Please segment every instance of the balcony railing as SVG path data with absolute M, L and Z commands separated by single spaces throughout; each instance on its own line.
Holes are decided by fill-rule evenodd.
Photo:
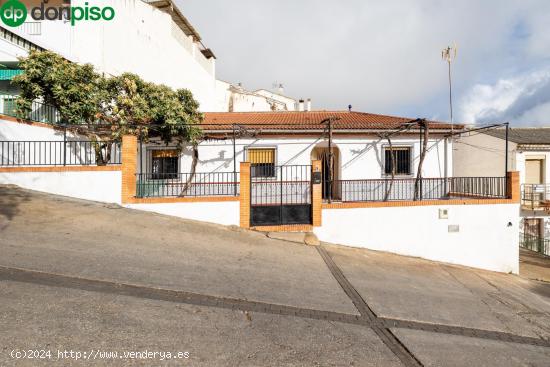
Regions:
M 538 210 L 550 210 L 550 185 L 544 184 L 521 184 L 521 201 L 523 209 Z
M 61 121 L 61 116 L 55 107 L 38 101 L 34 101 L 31 107 L 31 111 L 24 118 L 28 120 L 33 121 L 51 124 L 59 124 Z M 19 117 L 16 112 L 17 104 L 16 106 L 17 95 L 2 93 L 0 91 L 0 114 L 2 114 L 14 117 Z
M 533 251 L 534 251 L 546 256 L 550 256 L 550 240 L 543 237 L 520 232 L 520 240 L 519 238 L 520 247 Z

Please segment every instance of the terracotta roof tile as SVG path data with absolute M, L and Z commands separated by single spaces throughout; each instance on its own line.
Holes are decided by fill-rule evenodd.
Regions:
M 295 111 L 279 111 L 275 112 L 212 112 L 204 113 L 205 118 L 203 124 L 205 130 L 218 130 L 231 128 L 231 124 L 245 125 L 259 129 L 282 130 L 317 130 L 325 128 L 320 123 L 332 116 L 339 119 L 333 122 L 334 130 L 373 130 L 396 129 L 415 119 L 392 116 L 351 111 L 307 111 L 303 112 Z M 431 129 L 450 129 L 452 124 L 433 121 L 428 121 Z M 454 124 L 454 129 L 461 129 L 465 126 Z

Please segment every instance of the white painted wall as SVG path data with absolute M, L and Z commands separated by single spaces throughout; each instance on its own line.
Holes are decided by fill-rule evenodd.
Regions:
M 321 241 L 394 253 L 496 271 L 519 273 L 518 233 L 519 219 L 519 204 L 498 204 L 493 205 L 431 206 L 346 209 L 323 209 L 322 214 L 322 227 L 313 229 Z M 439 209 L 448 209 L 449 219 L 439 219 Z M 459 232 L 449 233 L 449 225 L 459 225 Z
M 382 150 L 386 142 L 373 137 L 347 138 L 334 137 L 334 146 L 340 150 L 340 179 L 374 179 L 383 177 L 383 155 Z M 318 138 L 263 138 L 261 139 L 239 139 L 236 143 L 236 152 L 237 170 L 239 170 L 239 164 L 246 160 L 246 149 L 256 147 L 277 147 L 276 156 L 277 165 L 311 165 L 311 152 L 318 145 L 327 145 L 326 140 Z M 196 172 L 231 172 L 233 168 L 233 147 L 231 139 L 223 141 L 209 141 L 201 143 L 199 147 L 199 161 Z M 445 177 L 445 163 L 444 140 L 435 138 L 428 142 L 428 151 L 423 167 L 423 177 Z M 411 146 L 413 153 L 413 174 L 416 174 L 419 158 L 420 146 L 417 137 L 397 136 L 392 139 L 392 144 Z M 185 173 L 190 172 L 192 158 L 190 148 L 185 148 L 180 161 L 180 172 Z M 147 168 L 151 149 L 166 148 L 163 143 L 145 145 L 141 157 L 144 172 Z M 452 154 L 448 155 L 448 166 L 452 167 Z M 452 169 L 449 168 L 448 175 L 452 176 Z
M 107 5 L 115 8 L 116 16 L 112 21 L 82 21 L 73 26 L 64 21 L 41 21 L 42 30 L 40 35 L 27 35 L 22 27 L 11 29 L 15 32 L 43 47 L 56 52 L 73 61 L 81 63 L 91 63 L 101 72 L 112 75 L 118 75 L 124 72 L 136 73 L 146 80 L 176 88 L 188 88 L 199 102 L 203 111 L 219 111 L 216 100 L 215 58 L 206 59 L 200 51 L 199 46 L 174 23 L 170 15 L 139 0 L 111 0 Z M 7 52 L 6 59 L 12 60 L 16 50 L 9 46 L 1 51 Z M 85 0 L 71 0 L 73 6 L 84 6 Z
M 239 201 L 230 201 L 226 202 L 191 202 L 183 203 L 149 204 L 127 204 L 126 207 L 141 210 L 155 212 L 161 214 L 169 215 L 182 218 L 226 225 L 239 225 Z
M 453 151 L 454 163 L 453 169 L 457 177 L 480 177 L 484 176 L 493 177 L 503 176 L 505 172 L 505 161 L 506 151 L 505 140 L 478 132 L 470 132 L 454 138 L 455 142 Z M 517 150 L 517 144 L 509 141 L 508 170 L 511 171 L 517 170 L 516 154 Z
M 8 120 L 0 119 L 0 141 L 28 141 L 32 140 L 43 141 L 64 141 L 63 129 L 56 130 L 49 127 L 42 127 L 29 124 L 15 122 Z M 68 131 L 67 136 L 71 138 L 76 138 L 76 135 L 72 134 Z
M 121 171 L 83 171 L 81 172 L 0 172 L 0 184 L 13 184 L 28 189 L 40 191 L 48 193 L 95 201 L 121 204 Z

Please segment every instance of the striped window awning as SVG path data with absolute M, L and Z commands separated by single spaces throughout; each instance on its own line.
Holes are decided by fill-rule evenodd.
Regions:
M 23 70 L 19 69 L 4 69 L 0 70 L 0 80 L 10 80 L 15 76 L 23 73 Z
M 248 161 L 253 164 L 274 164 L 275 160 L 275 149 L 267 149 L 265 148 L 257 149 L 248 149 Z

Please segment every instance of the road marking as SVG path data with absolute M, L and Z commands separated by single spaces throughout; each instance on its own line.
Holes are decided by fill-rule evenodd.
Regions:
M 384 328 L 399 328 L 421 330 L 437 333 L 456 335 L 524 344 L 546 347 L 550 347 L 550 341 L 543 339 L 481 329 L 454 326 L 380 317 L 376 317 L 372 320 L 358 315 L 311 309 L 269 303 L 206 295 L 196 293 L 101 280 L 84 278 L 12 267 L 0 266 L 0 281 L 4 280 L 94 292 L 128 296 L 138 298 L 188 304 L 226 309 L 296 317 L 310 319 L 332 321 L 371 327 L 376 326 Z
M 384 324 L 375 322 L 378 318 L 372 309 L 368 305 L 359 293 L 347 279 L 341 270 L 336 264 L 328 252 L 321 246 L 317 246 L 317 250 L 323 259 L 329 270 L 360 313 L 362 318 L 368 320 L 371 324 L 370 326 L 382 341 L 396 356 L 404 365 L 414 367 L 423 365 L 414 355 L 393 333 L 390 329 L 384 326 Z

